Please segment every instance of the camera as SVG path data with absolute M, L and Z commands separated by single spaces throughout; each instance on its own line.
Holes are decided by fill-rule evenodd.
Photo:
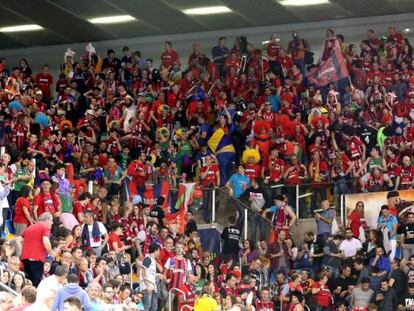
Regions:
M 234 102 L 236 106 L 239 111 L 245 111 L 247 109 L 248 105 L 248 103 L 242 98 L 236 98 L 235 97 Z

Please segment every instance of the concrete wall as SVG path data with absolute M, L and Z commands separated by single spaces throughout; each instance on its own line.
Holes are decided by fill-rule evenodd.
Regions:
M 318 22 L 238 29 L 172 35 L 135 38 L 108 41 L 92 42 L 100 55 L 106 55 L 107 48 L 113 48 L 119 57 L 123 46 L 127 45 L 132 50 L 141 50 L 143 57 L 152 57 L 158 63 L 160 54 L 163 49 L 163 42 L 167 40 L 172 41 L 175 49 L 180 53 L 182 63 L 186 63 L 188 56 L 191 52 L 191 44 L 198 41 L 201 45 L 205 54 L 210 57 L 211 47 L 216 46 L 218 36 L 228 36 L 228 47 L 232 46 L 235 37 L 241 35 L 247 36 L 248 40 L 257 47 L 261 47 L 261 42 L 269 38 L 270 34 L 275 33 L 281 40 L 281 44 L 286 46 L 291 37 L 291 30 L 298 30 L 301 37 L 306 38 L 315 52 L 319 53 L 326 29 L 331 28 L 345 36 L 347 43 L 358 43 L 365 38 L 366 29 L 373 28 L 378 35 L 387 34 L 388 26 L 393 25 L 400 29 L 408 27 L 414 28 L 414 14 L 401 14 L 384 16 L 350 19 L 340 19 Z M 1 50 L 0 57 L 7 57 L 9 67 L 15 66 L 20 58 L 27 58 L 34 72 L 39 71 L 45 63 L 49 64 L 52 73 L 56 76 L 59 66 L 63 61 L 63 55 L 66 49 L 70 47 L 76 52 L 75 58 L 78 59 L 84 52 L 85 42 L 80 44 L 62 45 L 21 49 Z M 413 34 L 409 34 L 407 38 L 414 38 Z

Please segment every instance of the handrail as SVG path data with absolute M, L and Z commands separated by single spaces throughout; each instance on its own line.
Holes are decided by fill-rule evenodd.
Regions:
M 187 300 L 186 297 L 185 293 L 179 289 L 177 288 L 171 288 L 168 293 L 168 304 L 169 308 L 168 310 L 172 311 L 172 292 L 177 292 L 181 293 L 184 297 L 184 300 Z
M 242 201 L 233 197 L 231 197 L 229 196 L 230 199 L 233 200 L 242 206 L 246 209 L 255 214 L 261 217 L 265 220 L 271 223 L 271 220 L 254 210 L 252 208 Z M 222 188 L 218 188 L 218 190 L 227 195 L 229 194 Z
M 148 282 L 153 286 L 154 286 L 154 289 L 156 289 L 156 284 L 147 278 L 144 278 L 142 279 Z M 131 278 L 130 276 L 131 284 L 131 291 L 132 289 L 132 273 L 133 269 L 132 268 L 133 266 L 139 264 L 136 262 L 131 265 Z M 140 263 L 139 268 L 146 269 L 147 269 L 146 267 L 141 264 Z
M 19 297 L 19 293 L 18 293 L 14 290 L 8 286 L 1 282 L 0 283 L 0 287 L 6 291 L 12 294 L 17 297 L 18 295 Z

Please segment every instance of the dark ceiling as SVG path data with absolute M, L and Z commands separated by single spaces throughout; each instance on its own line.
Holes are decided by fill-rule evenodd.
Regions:
M 414 0 L 331 0 L 330 4 L 314 6 L 298 7 L 285 7 L 279 4 L 277 0 L 112 0 L 0 0 L 1 17 L 0 22 L 0 27 L 11 26 L 22 24 L 40 24 L 45 30 L 30 32 L 8 33 L 0 33 L 0 49 L 4 49 L 106 40 L 204 31 L 285 24 L 327 20 L 339 18 L 350 18 L 407 13 L 414 12 Z M 217 5 L 224 5 L 232 9 L 233 13 L 205 16 L 186 16 L 181 10 L 190 8 Z M 135 17 L 136 21 L 118 24 L 98 25 L 89 23 L 88 19 L 97 17 L 128 14 Z

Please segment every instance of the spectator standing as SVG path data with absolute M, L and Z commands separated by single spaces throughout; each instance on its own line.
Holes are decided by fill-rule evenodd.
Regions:
M 229 190 L 229 196 L 235 199 L 235 204 L 238 216 L 237 217 L 237 226 L 241 228 L 243 227 L 244 215 L 244 208 L 239 201 L 241 197 L 250 186 L 250 180 L 245 174 L 245 169 L 242 165 L 238 165 L 238 172 L 232 175 L 225 185 Z
M 230 216 L 229 221 L 230 225 L 224 228 L 222 232 L 221 237 L 223 240 L 223 255 L 228 256 L 230 256 L 233 260 L 235 263 L 238 259 L 238 255 L 240 250 L 239 243 L 241 232 L 240 228 L 236 225 L 236 220 L 234 216 Z
M 219 71 L 221 76 L 224 76 L 224 63 L 227 57 L 228 57 L 229 51 L 227 47 L 225 45 L 227 41 L 227 37 L 220 37 L 218 41 L 218 45 L 212 48 L 212 56 L 213 60 L 217 67 Z
M 406 215 L 406 224 L 402 224 L 400 227 L 401 237 L 400 243 L 400 247 L 401 247 L 403 251 L 403 255 L 404 259 L 409 260 L 409 259 L 413 254 L 414 256 L 414 213 L 410 212 L 409 211 Z
M 85 214 L 84 223 L 82 227 L 82 236 L 81 234 L 82 242 L 82 249 L 85 251 L 91 250 L 95 251 L 95 252 L 98 257 L 101 255 L 102 251 L 106 246 L 109 240 L 109 236 L 105 227 L 101 222 L 94 220 L 94 215 L 92 211 L 86 211 Z
M 61 250 L 55 251 L 53 250 L 50 242 L 50 230 L 54 219 L 50 213 L 44 213 L 39 216 L 39 222 L 29 227 L 22 233 L 23 240 L 21 259 L 23 262 L 24 270 L 34 286 L 38 286 L 42 278 L 43 270 L 43 266 L 47 255 L 55 256 Z
M 144 259 L 142 263 L 142 267 L 140 270 L 140 288 L 144 294 L 144 298 L 143 302 L 145 310 L 152 311 L 158 311 L 158 295 L 156 283 L 157 265 L 156 260 L 157 262 L 160 252 L 160 246 L 156 244 L 151 244 L 148 251 L 148 255 Z
M 330 208 L 330 202 L 327 200 L 325 200 L 321 202 L 322 211 L 320 213 L 316 212 L 315 213 L 315 218 L 317 225 L 317 238 L 322 240 L 322 241 L 326 242 L 327 238 L 331 235 L 332 231 L 332 224 L 335 216 L 335 212 L 334 210 Z
M 394 259 L 397 246 L 397 238 L 396 240 L 397 235 L 398 221 L 396 217 L 390 214 L 389 208 L 386 204 L 381 207 L 381 214 L 378 219 L 378 224 L 377 228 L 381 230 L 384 237 L 383 242 L 384 240 L 384 247 L 387 252 L 390 251 L 389 256 L 391 262 Z M 388 244 L 387 242 L 388 239 Z

